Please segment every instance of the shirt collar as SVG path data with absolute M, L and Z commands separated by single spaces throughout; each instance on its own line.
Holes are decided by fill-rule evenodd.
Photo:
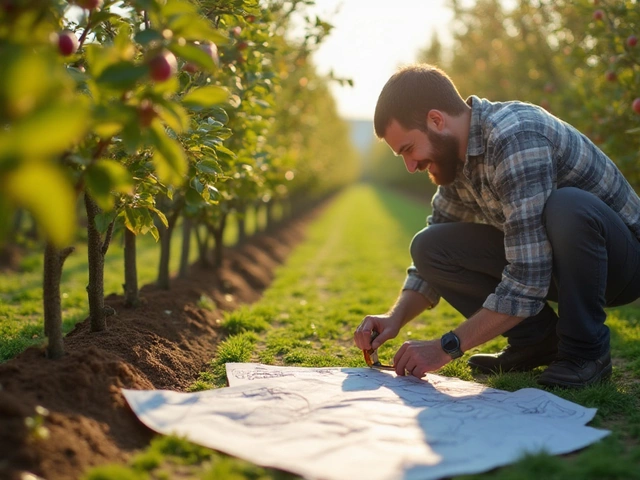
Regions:
M 470 125 L 467 148 L 467 157 L 474 156 L 479 156 L 484 154 L 485 148 L 483 136 L 482 121 L 482 117 L 484 109 L 483 101 L 479 97 L 472 95 L 465 101 L 472 109 Z

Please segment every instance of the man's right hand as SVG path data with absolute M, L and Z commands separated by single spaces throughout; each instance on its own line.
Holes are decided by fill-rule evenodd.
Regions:
M 398 335 L 401 325 L 401 321 L 388 314 L 382 315 L 372 315 L 365 317 L 354 333 L 354 339 L 356 346 L 362 350 L 367 351 L 371 349 L 376 349 L 388 340 L 394 338 Z M 371 338 L 373 330 L 379 333 L 372 343 Z

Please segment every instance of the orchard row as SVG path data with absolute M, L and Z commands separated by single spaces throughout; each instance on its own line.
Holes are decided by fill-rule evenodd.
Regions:
M 230 215 L 241 222 L 248 208 L 266 208 L 269 212 L 276 203 L 301 206 L 339 188 L 357 176 L 357 160 L 350 146 L 347 130 L 337 115 L 328 91 L 328 79 L 317 75 L 309 56 L 332 28 L 321 19 L 303 14 L 310 0 L 219 0 L 203 2 L 188 0 L 88 0 L 40 2 L 36 0 L 20 2 L 6 1 L 0 11 L 0 63 L 4 66 L 0 87 L 0 233 L 10 242 L 17 229 L 11 226 L 15 212 L 29 211 L 46 242 L 44 282 L 45 332 L 49 338 L 48 354 L 54 358 L 62 354 L 59 282 L 65 258 L 71 253 L 77 238 L 86 237 L 89 249 L 89 283 L 87 287 L 92 331 L 103 330 L 110 310 L 104 303 L 103 284 L 104 256 L 114 235 L 125 235 L 125 290 L 128 303 L 136 305 L 135 239 L 138 235 L 150 234 L 162 242 L 158 283 L 169 288 L 169 257 L 171 233 L 179 221 L 194 227 L 203 251 L 211 250 L 218 265 L 222 257 L 222 237 Z M 294 23 L 301 34 L 296 38 L 288 34 Z M 86 223 L 86 235 L 78 236 L 80 223 Z

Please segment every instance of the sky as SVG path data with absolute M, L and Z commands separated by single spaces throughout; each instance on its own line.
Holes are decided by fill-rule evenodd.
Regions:
M 399 66 L 415 62 L 419 51 L 427 46 L 435 30 L 443 43 L 447 44 L 447 33 L 453 13 L 446 7 L 447 0 L 316 0 L 316 6 L 308 12 L 318 14 L 320 18 L 334 25 L 334 29 L 314 54 L 314 61 L 320 73 L 326 74 L 332 70 L 337 77 L 352 78 L 355 87 L 339 86 L 335 81 L 331 88 L 341 116 L 346 119 L 372 119 L 376 101 L 382 87 Z

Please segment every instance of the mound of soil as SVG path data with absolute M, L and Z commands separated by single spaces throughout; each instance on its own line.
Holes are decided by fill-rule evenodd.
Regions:
M 124 462 L 136 451 L 147 446 L 153 434 L 139 422 L 120 393 L 120 388 L 184 390 L 193 383 L 212 358 L 223 335 L 218 326 L 224 310 L 231 310 L 242 304 L 257 301 L 272 279 L 274 268 L 283 262 L 291 250 L 303 237 L 304 227 L 317 211 L 282 227 L 276 232 L 255 237 L 241 246 L 227 250 L 222 268 L 217 271 L 193 265 L 188 280 L 174 279 L 169 292 L 150 285 L 140 289 L 144 304 L 136 309 L 125 308 L 122 296 L 111 295 L 104 301 L 118 313 L 108 319 L 108 330 L 91 334 L 88 319 L 80 323 L 65 338 L 65 357 L 54 361 L 44 358 L 43 348 L 32 348 L 0 366 L 0 479 L 18 479 L 25 471 L 52 480 L 78 479 L 90 467 L 105 463 Z M 213 299 L 218 310 L 199 309 L 198 304 L 203 295 Z M 38 438 L 37 419 L 42 420 L 49 433 L 48 438 Z M 37 406 L 45 407 L 50 414 L 38 417 Z

